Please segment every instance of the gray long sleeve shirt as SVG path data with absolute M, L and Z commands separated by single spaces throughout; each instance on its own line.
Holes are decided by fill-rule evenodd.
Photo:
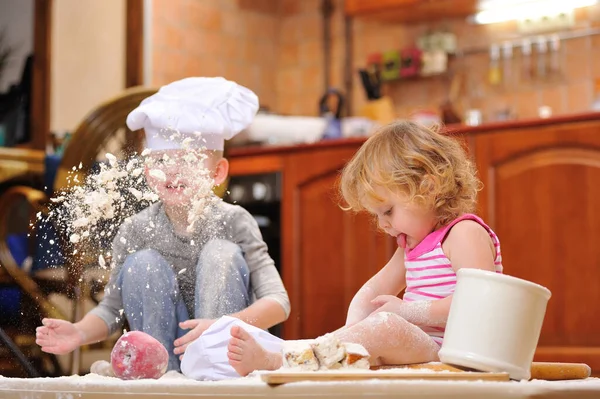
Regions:
M 144 249 L 153 249 L 160 253 L 173 268 L 178 280 L 181 294 L 190 314 L 193 315 L 194 301 L 195 271 L 200 252 L 207 241 L 216 238 L 228 239 L 240 246 L 250 272 L 250 283 L 253 299 L 270 298 L 281 305 L 287 317 L 290 311 L 290 302 L 284 285 L 264 242 L 256 221 L 249 212 L 239 206 L 220 201 L 213 205 L 210 221 L 200 222 L 191 237 L 182 237 L 175 234 L 172 224 L 166 214 L 162 203 L 155 203 L 132 217 L 121 226 L 113 242 L 112 253 L 112 265 L 113 269 L 102 300 L 97 307 L 90 312 L 105 321 L 111 334 L 121 327 L 124 321 L 122 313 L 123 303 L 120 290 L 115 283 L 125 259 L 131 253 Z

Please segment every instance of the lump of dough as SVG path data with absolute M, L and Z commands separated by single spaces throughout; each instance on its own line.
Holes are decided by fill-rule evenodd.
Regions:
M 341 362 L 345 358 L 346 354 L 345 348 L 337 338 L 331 332 L 315 339 L 312 345 L 312 347 L 320 365 L 320 369 L 336 369 L 342 366 Z
M 346 355 L 342 361 L 342 368 L 370 369 L 369 354 L 367 350 L 361 345 L 356 343 L 345 343 L 341 343 L 345 348 Z
M 286 341 L 283 345 L 282 349 L 283 367 L 286 368 L 293 368 L 305 371 L 314 371 L 319 369 L 319 364 L 309 340 L 300 340 L 296 341 Z

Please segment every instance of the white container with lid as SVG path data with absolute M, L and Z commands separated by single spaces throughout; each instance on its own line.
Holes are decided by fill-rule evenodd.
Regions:
M 512 380 L 530 379 L 530 369 L 538 342 L 545 314 L 546 308 L 551 292 L 543 286 L 518 278 L 498 273 L 476 269 L 460 269 L 457 274 L 457 282 L 446 327 L 443 344 L 439 354 L 440 360 L 444 363 L 490 372 L 508 372 Z

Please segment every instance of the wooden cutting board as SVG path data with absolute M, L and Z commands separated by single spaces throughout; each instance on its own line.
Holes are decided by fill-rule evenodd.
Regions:
M 509 377 L 508 373 L 496 373 L 467 371 L 459 370 L 458 372 L 445 370 L 441 370 L 432 373 L 431 369 L 425 369 L 421 372 L 413 369 L 409 370 L 400 368 L 395 368 L 395 370 L 388 369 L 357 371 L 334 370 L 326 371 L 286 371 L 278 370 L 261 374 L 261 379 L 270 385 L 279 385 L 287 383 L 306 381 L 353 381 L 379 379 L 382 380 L 419 379 L 438 380 L 476 380 L 499 381 L 508 381 Z
M 278 385 L 292 382 L 309 381 L 353 381 L 371 379 L 397 380 L 402 379 L 460 380 L 509 381 L 508 373 L 479 372 L 456 367 L 438 362 L 428 363 L 375 367 L 369 371 L 309 371 L 303 372 L 290 370 L 286 371 L 278 370 L 261 374 L 262 380 L 271 385 Z M 575 363 L 533 362 L 531 369 L 531 379 L 550 380 L 568 380 L 588 378 L 591 374 L 591 369 L 587 364 Z M 402 372 L 403 368 L 407 372 Z
M 590 377 L 591 373 L 591 369 L 587 364 L 581 363 L 536 362 L 533 362 L 531 368 L 531 379 L 548 380 L 565 380 L 584 379 Z M 425 363 L 406 365 L 386 366 L 374 367 L 374 369 L 406 368 L 413 369 L 425 369 L 439 371 L 449 371 L 456 372 L 467 371 L 467 369 L 461 368 L 438 362 L 432 363 Z

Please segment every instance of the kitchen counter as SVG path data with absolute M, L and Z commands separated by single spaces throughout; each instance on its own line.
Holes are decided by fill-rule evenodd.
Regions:
M 522 129 L 534 127 L 536 128 L 560 124 L 574 123 L 579 122 L 596 121 L 600 120 L 600 112 L 587 112 L 585 113 L 563 115 L 559 115 L 548 118 L 539 118 L 505 121 L 481 124 L 477 126 L 457 125 L 449 125 L 445 128 L 451 133 L 468 134 L 474 134 L 513 129 Z
M 470 126 L 462 124 L 452 124 L 445 126 L 444 130 L 451 134 L 460 135 L 472 135 L 510 129 L 519 129 L 577 122 L 593 121 L 600 120 L 600 112 L 583 113 L 555 116 L 543 119 L 539 118 L 507 121 L 487 123 L 476 126 Z M 361 144 L 365 141 L 367 137 L 354 137 L 341 139 L 323 140 L 308 144 L 284 145 L 258 145 L 234 147 L 228 151 L 228 156 L 231 158 L 265 154 L 280 154 L 292 152 L 309 151 L 316 148 L 326 148 L 356 146 Z

